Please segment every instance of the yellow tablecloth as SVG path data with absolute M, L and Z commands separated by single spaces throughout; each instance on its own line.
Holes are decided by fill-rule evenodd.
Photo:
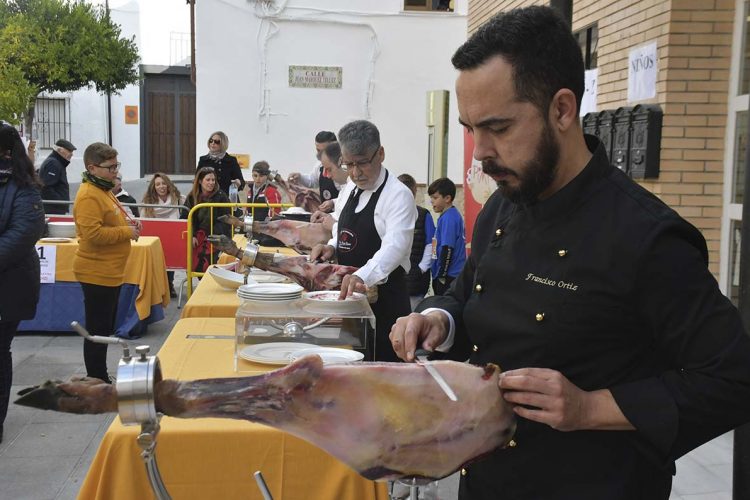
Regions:
M 170 302 L 169 291 L 166 279 L 166 271 L 164 255 L 160 239 L 156 237 L 142 237 L 136 242 L 132 242 L 131 250 L 124 272 L 124 282 L 137 285 L 139 289 L 139 294 L 135 303 L 138 316 L 142 320 L 150 316 L 152 305 L 160 304 L 166 307 Z M 59 281 L 76 282 L 77 280 L 73 272 L 73 259 L 78 246 L 78 240 L 76 239 L 69 243 L 48 243 L 40 240 L 36 245 L 53 245 L 57 247 L 56 253 L 55 280 Z
M 320 449 L 300 439 L 268 427 L 243 421 L 220 419 L 200 419 L 184 420 L 163 417 L 158 438 L 157 457 L 161 473 L 170 494 L 175 500 L 188 499 L 263 499 L 251 475 L 258 469 L 262 472 L 275 500 L 367 500 L 388 498 L 385 484 L 366 480 L 347 466 Z M 188 334 L 234 335 L 234 320 L 230 318 L 190 318 L 178 321 L 159 353 L 164 378 L 190 379 L 237 376 L 233 369 L 233 339 L 187 339 Z M 124 427 L 117 418 L 105 434 L 79 494 L 80 499 L 153 499 L 136 440 L 140 427 Z M 269 370 L 268 366 L 243 361 L 246 369 Z
M 234 317 L 240 302 L 235 290 L 229 290 L 220 286 L 210 274 L 206 273 L 183 308 L 181 318 L 202 317 Z M 283 247 L 261 247 L 260 251 L 272 253 L 276 252 L 291 256 L 299 256 L 294 250 Z M 236 259 L 223 256 L 219 258 L 219 263 L 227 263 Z M 245 239 L 241 237 L 243 247 Z M 239 239 L 236 235 L 235 240 Z

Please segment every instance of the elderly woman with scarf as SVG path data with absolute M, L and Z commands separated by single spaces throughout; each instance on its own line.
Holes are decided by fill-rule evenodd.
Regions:
M 83 290 L 86 328 L 92 335 L 111 336 L 115 330 L 115 323 L 121 286 L 123 282 L 125 266 L 131 250 L 130 240 L 137 240 L 142 228 L 139 221 L 132 220 L 112 192 L 115 180 L 120 167 L 117 150 L 104 143 L 93 143 L 86 148 L 83 159 L 85 166 L 80 187 L 73 206 L 73 213 L 79 244 L 73 260 L 73 271 Z M 107 345 L 84 340 L 83 354 L 88 377 L 98 378 L 111 383 L 106 364 Z
M 228 208 L 199 208 L 192 215 L 193 241 L 193 253 L 192 262 L 194 271 L 204 272 L 210 263 L 218 260 L 219 249 L 214 251 L 211 259 L 211 247 L 206 238 L 212 234 L 219 235 L 223 234 L 232 238 L 232 227 L 216 219 L 230 212 Z M 195 177 L 192 190 L 188 195 L 185 204 L 188 210 L 183 213 L 183 218 L 187 218 L 188 212 L 196 205 L 203 203 L 229 203 L 229 197 L 218 187 L 215 170 L 211 167 L 201 167 Z
M 219 187 L 225 194 L 229 193 L 230 184 L 234 184 L 240 192 L 243 188 L 245 183 L 243 177 L 238 161 L 235 157 L 226 153 L 229 143 L 227 135 L 223 131 L 218 131 L 211 134 L 208 140 L 208 146 L 209 150 L 208 154 L 200 157 L 196 170 L 196 172 L 203 167 L 212 167 L 215 171 L 217 183 Z
M 20 321 L 26 319 L 32 319 L 35 315 L 40 289 L 40 266 L 35 244 L 44 232 L 44 210 L 41 201 L 41 184 L 35 173 L 33 164 L 27 153 L 18 131 L 10 125 L 1 122 L 0 127 L 0 281 L 4 290 L 0 294 L 0 442 L 2 441 L 4 421 L 6 417 L 12 382 L 12 363 L 11 344 Z

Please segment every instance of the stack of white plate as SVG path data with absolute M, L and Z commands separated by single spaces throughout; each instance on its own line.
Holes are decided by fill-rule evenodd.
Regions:
M 47 224 L 48 232 L 48 237 L 61 238 L 75 238 L 76 234 L 75 223 L 66 221 L 59 221 L 55 222 L 50 222 Z
M 274 283 L 258 283 L 254 284 L 243 285 L 238 288 L 237 294 L 241 299 L 248 300 L 269 302 L 294 300 L 300 298 L 304 288 L 296 284 Z

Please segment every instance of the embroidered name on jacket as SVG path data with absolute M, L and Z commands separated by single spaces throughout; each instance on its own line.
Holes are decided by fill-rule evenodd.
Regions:
M 525 279 L 527 281 L 543 285 L 565 289 L 573 291 L 578 291 L 578 285 L 562 281 L 558 281 L 545 277 L 541 277 L 537 276 L 532 273 L 528 273 Z

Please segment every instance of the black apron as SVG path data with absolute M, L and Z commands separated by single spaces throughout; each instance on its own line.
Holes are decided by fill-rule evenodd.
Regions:
M 332 199 L 336 199 L 339 195 L 339 191 L 336 186 L 332 178 L 324 176 L 324 169 L 321 165 L 319 172 L 319 189 L 322 202 Z
M 362 190 L 355 188 L 350 195 L 342 211 L 338 222 L 337 255 L 339 264 L 361 267 L 380 249 L 382 241 L 375 227 L 374 218 L 375 207 L 388 179 L 388 170 L 386 172 L 385 180 L 378 190 L 371 196 L 367 204 L 359 213 L 355 212 Z M 386 283 L 378 285 L 378 299 L 371 307 L 376 318 L 375 361 L 399 361 L 391 345 L 389 338 L 390 331 L 397 318 L 409 315 L 411 311 L 409 297 L 403 267 L 399 266 L 388 276 Z
M 252 203 L 268 203 L 265 193 L 265 189 L 267 185 L 265 183 L 255 194 L 255 188 L 254 184 L 250 184 L 250 192 L 249 201 Z M 254 208 L 253 215 L 253 220 L 264 221 L 268 217 L 269 211 L 269 207 L 265 207 L 261 208 Z

